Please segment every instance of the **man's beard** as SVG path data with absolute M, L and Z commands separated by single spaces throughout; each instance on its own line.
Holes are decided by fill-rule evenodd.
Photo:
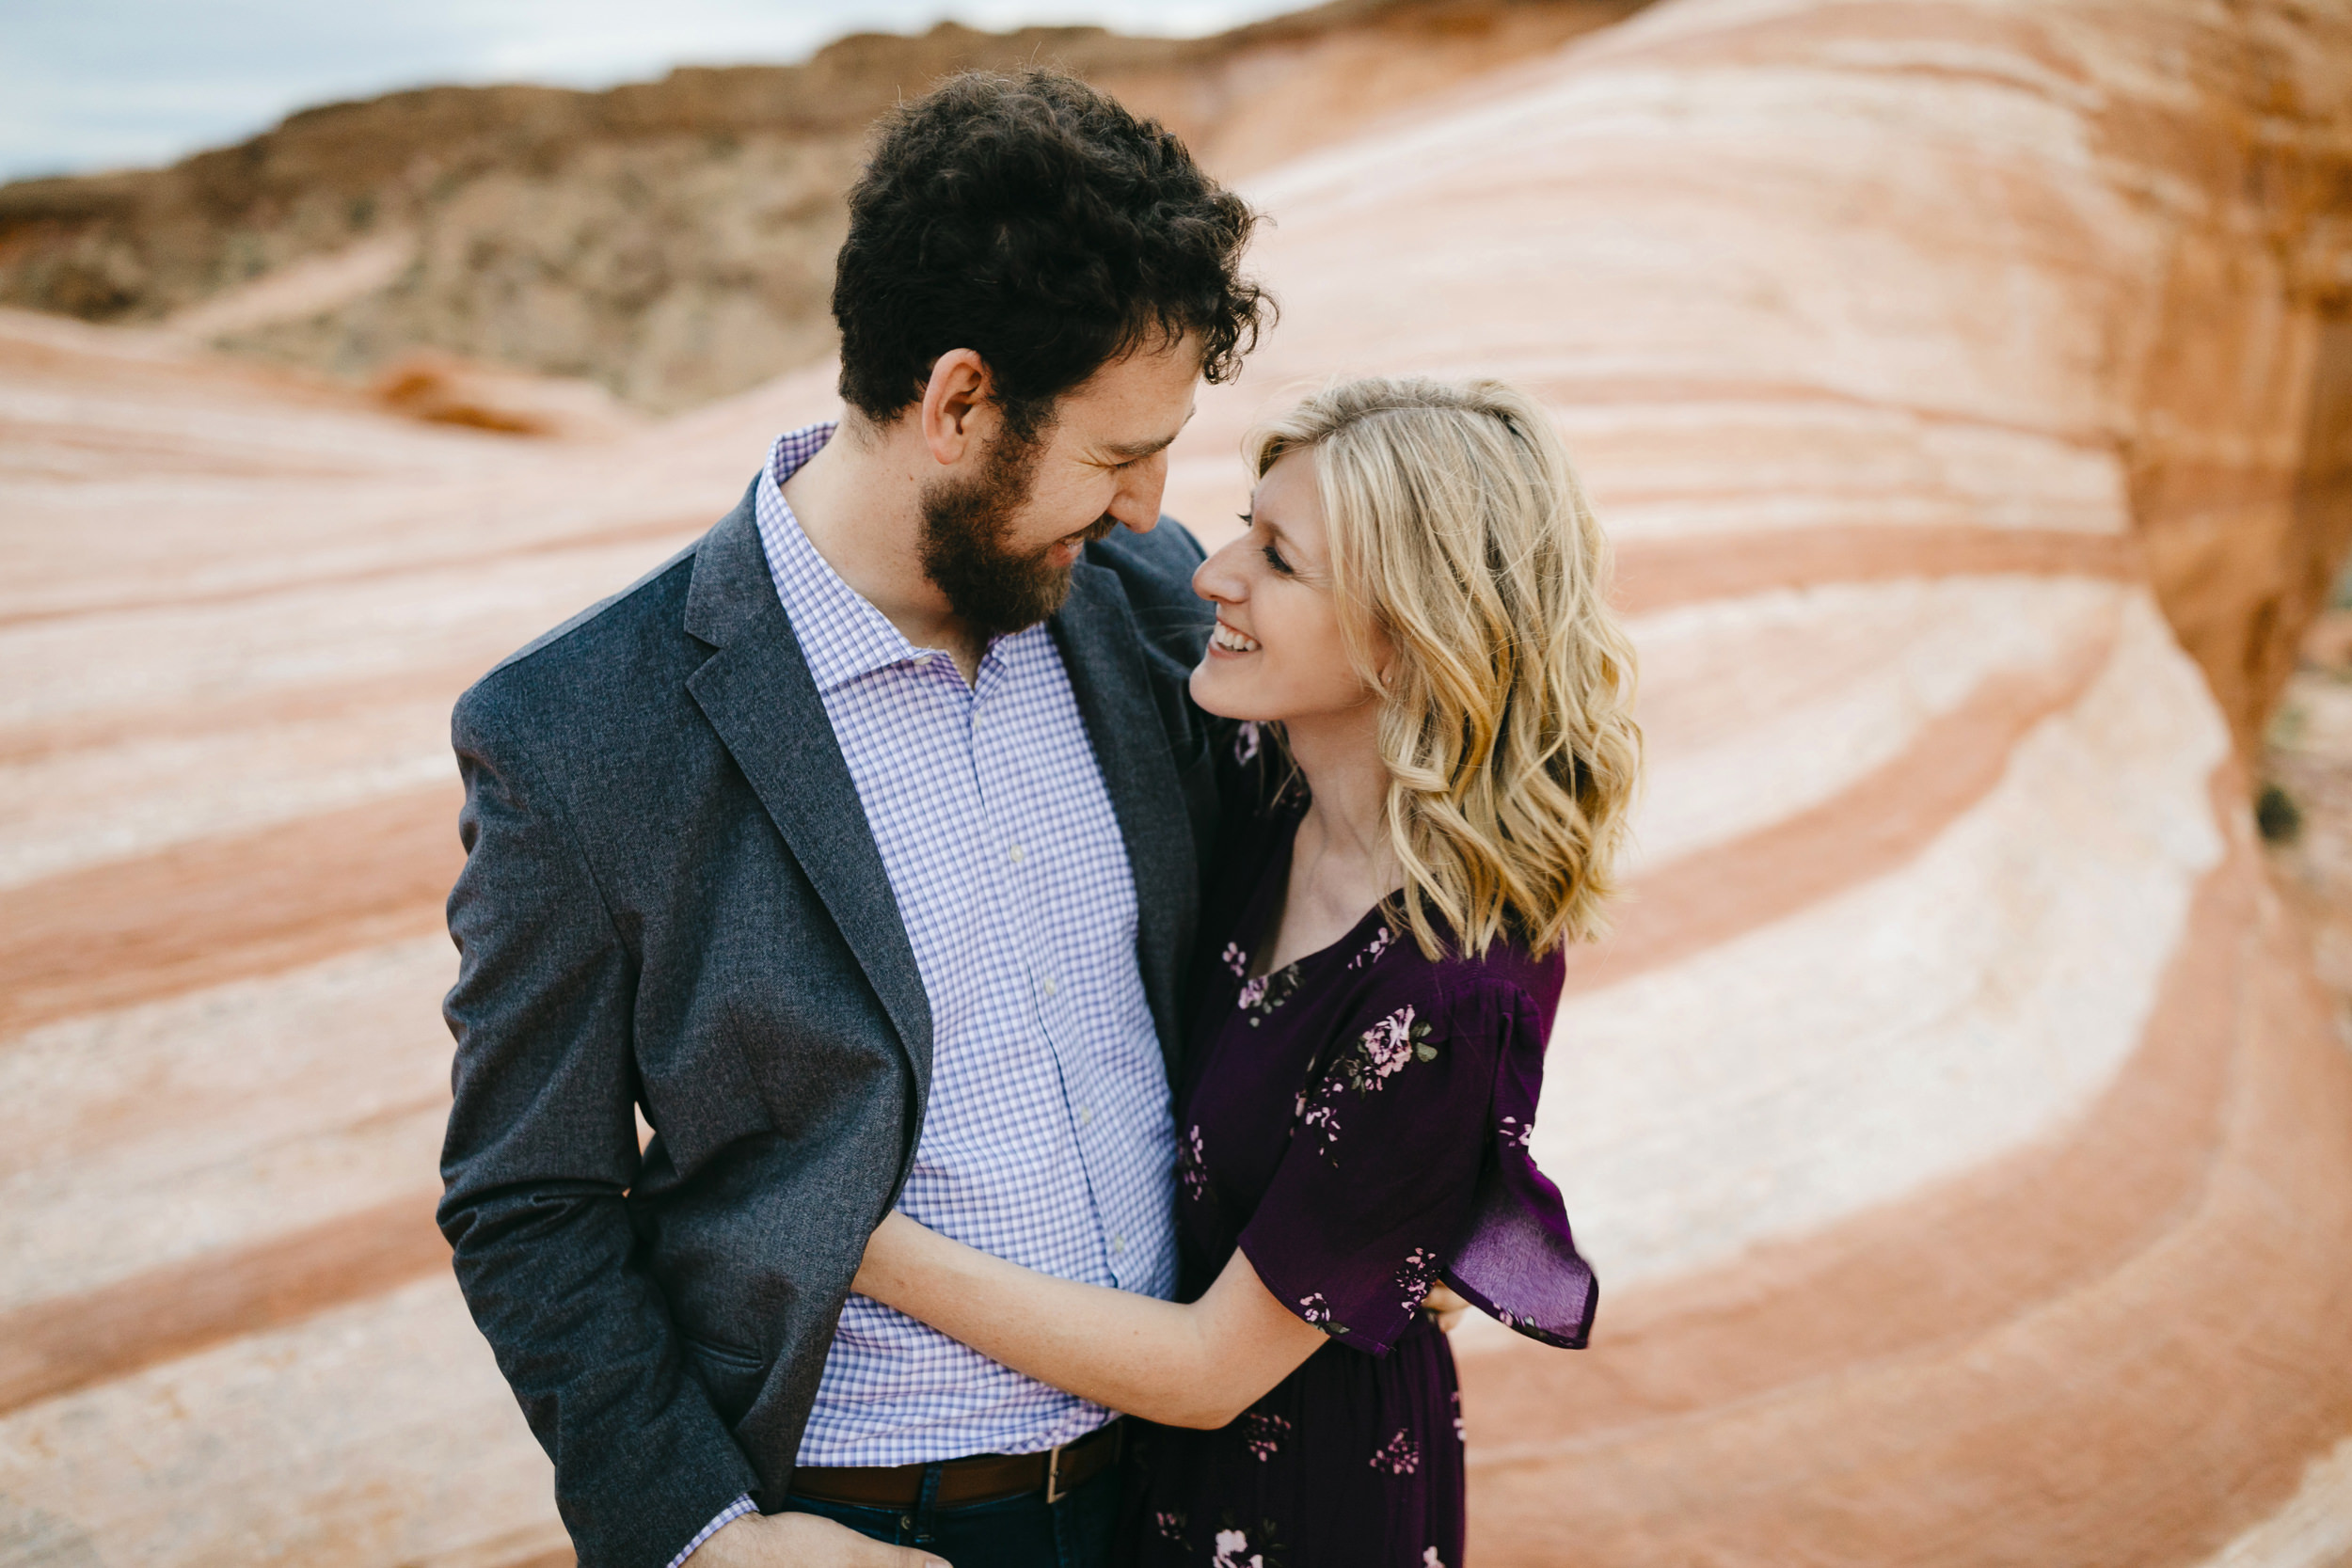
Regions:
M 919 559 L 924 572 L 946 596 L 952 611 L 977 637 L 986 639 L 1025 629 L 1057 613 L 1068 595 L 1073 570 L 1050 561 L 1060 540 L 1027 554 L 1015 553 L 1005 545 L 1017 515 L 1028 500 L 1042 439 L 1023 440 L 1005 430 L 993 440 L 978 474 L 964 482 L 937 481 L 923 491 Z M 1085 532 L 1089 542 L 1106 536 L 1117 522 L 1105 515 Z

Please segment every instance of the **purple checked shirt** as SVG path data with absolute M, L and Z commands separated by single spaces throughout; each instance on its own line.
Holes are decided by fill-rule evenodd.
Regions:
M 758 483 L 755 515 L 771 571 L 855 784 L 910 939 L 934 1018 L 931 1097 L 901 1209 L 912 1217 L 973 1246 L 1062 1277 L 1164 1296 L 1174 1290 L 1173 1134 L 1163 1057 L 1136 962 L 1135 886 L 1111 803 L 1051 631 L 1043 624 L 992 641 L 968 686 L 947 652 L 916 648 L 834 572 L 803 534 L 779 486 L 834 431 L 819 424 L 782 436 Z M 1103 1425 L 1110 1413 L 1015 1372 L 885 1307 L 852 1295 L 841 1320 L 797 1462 L 819 1466 L 892 1465 L 1051 1448 Z
M 1041 625 L 992 641 L 970 687 L 945 650 L 918 649 L 819 556 L 784 496 L 784 483 L 831 438 L 833 424 L 818 422 L 777 436 L 752 502 L 767 561 L 872 831 L 931 1006 L 931 1099 L 899 1209 L 940 1233 L 1042 1273 L 1165 1298 L 1176 1291 L 1175 1137 L 1159 1041 L 1136 964 L 1136 883 L 1053 631 Z M 910 1465 L 981 1453 L 1034 1453 L 1095 1432 L 1113 1413 L 1021 1374 L 872 1299 L 850 1295 L 800 1446 L 799 1465 Z M 673 1558 L 672 1568 L 754 1504 L 741 1497 Z
M 1169 1087 L 1136 961 L 1136 898 L 1123 841 L 1055 640 L 1043 624 L 992 641 L 968 686 L 946 651 L 916 648 L 833 570 L 804 535 L 780 487 L 834 433 L 822 423 L 779 436 L 756 485 L 755 520 L 773 578 L 853 781 L 898 907 L 933 1015 L 931 1094 L 901 1211 L 946 1235 L 1028 1267 L 1066 1278 L 1167 1297 L 1176 1285 Z M 805 1465 L 886 1465 L 1053 1448 L 1100 1427 L 1112 1413 L 1020 1374 L 892 1309 L 855 1294 L 846 1304 L 796 1461 Z M 712 1530 L 751 1507 L 747 1498 L 711 1523 Z

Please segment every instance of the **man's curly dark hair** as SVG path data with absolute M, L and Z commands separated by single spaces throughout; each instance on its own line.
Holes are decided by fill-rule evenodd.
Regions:
M 1048 422 L 1055 400 L 1147 340 L 1168 342 L 1197 333 L 1208 381 L 1230 380 L 1271 313 L 1271 299 L 1237 267 L 1256 217 L 1248 205 L 1203 172 L 1175 135 L 1069 74 L 1037 68 L 1012 75 L 964 71 L 884 117 L 871 159 L 850 195 L 850 231 L 839 254 L 832 306 L 842 335 L 840 390 L 846 403 L 881 424 L 921 398 L 937 356 L 957 347 L 975 350 L 990 369 L 995 398 L 1015 437 L 1029 440 Z

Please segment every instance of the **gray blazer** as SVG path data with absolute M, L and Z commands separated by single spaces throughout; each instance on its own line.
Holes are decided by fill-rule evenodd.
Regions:
M 462 966 L 444 1010 L 457 1045 L 438 1217 L 470 1310 L 555 1467 L 555 1496 L 584 1568 L 660 1568 L 738 1494 L 782 1499 L 838 1315 L 867 1235 L 900 1192 L 921 1128 L 932 1058 L 930 1011 L 877 847 L 767 566 L 750 494 L 690 550 L 508 658 L 461 698 L 452 726 L 467 793 L 460 832 L 469 857 L 447 907 Z M 1157 531 L 1090 545 L 1053 626 L 1124 839 L 1138 895 L 1137 963 L 1171 1072 L 1183 1028 L 1179 995 L 1218 808 L 1208 723 L 1184 694 L 1213 616 L 1188 587 L 1200 547 L 1165 519 Z M 657 1132 L 640 1157 L 634 1106 Z

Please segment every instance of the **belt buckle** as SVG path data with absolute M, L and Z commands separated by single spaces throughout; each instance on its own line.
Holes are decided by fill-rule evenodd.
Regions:
M 1065 1495 L 1061 1485 L 1060 1461 L 1068 1445 L 1058 1445 L 1048 1452 L 1046 1476 L 1044 1491 L 1044 1501 L 1049 1507 L 1058 1502 Z

